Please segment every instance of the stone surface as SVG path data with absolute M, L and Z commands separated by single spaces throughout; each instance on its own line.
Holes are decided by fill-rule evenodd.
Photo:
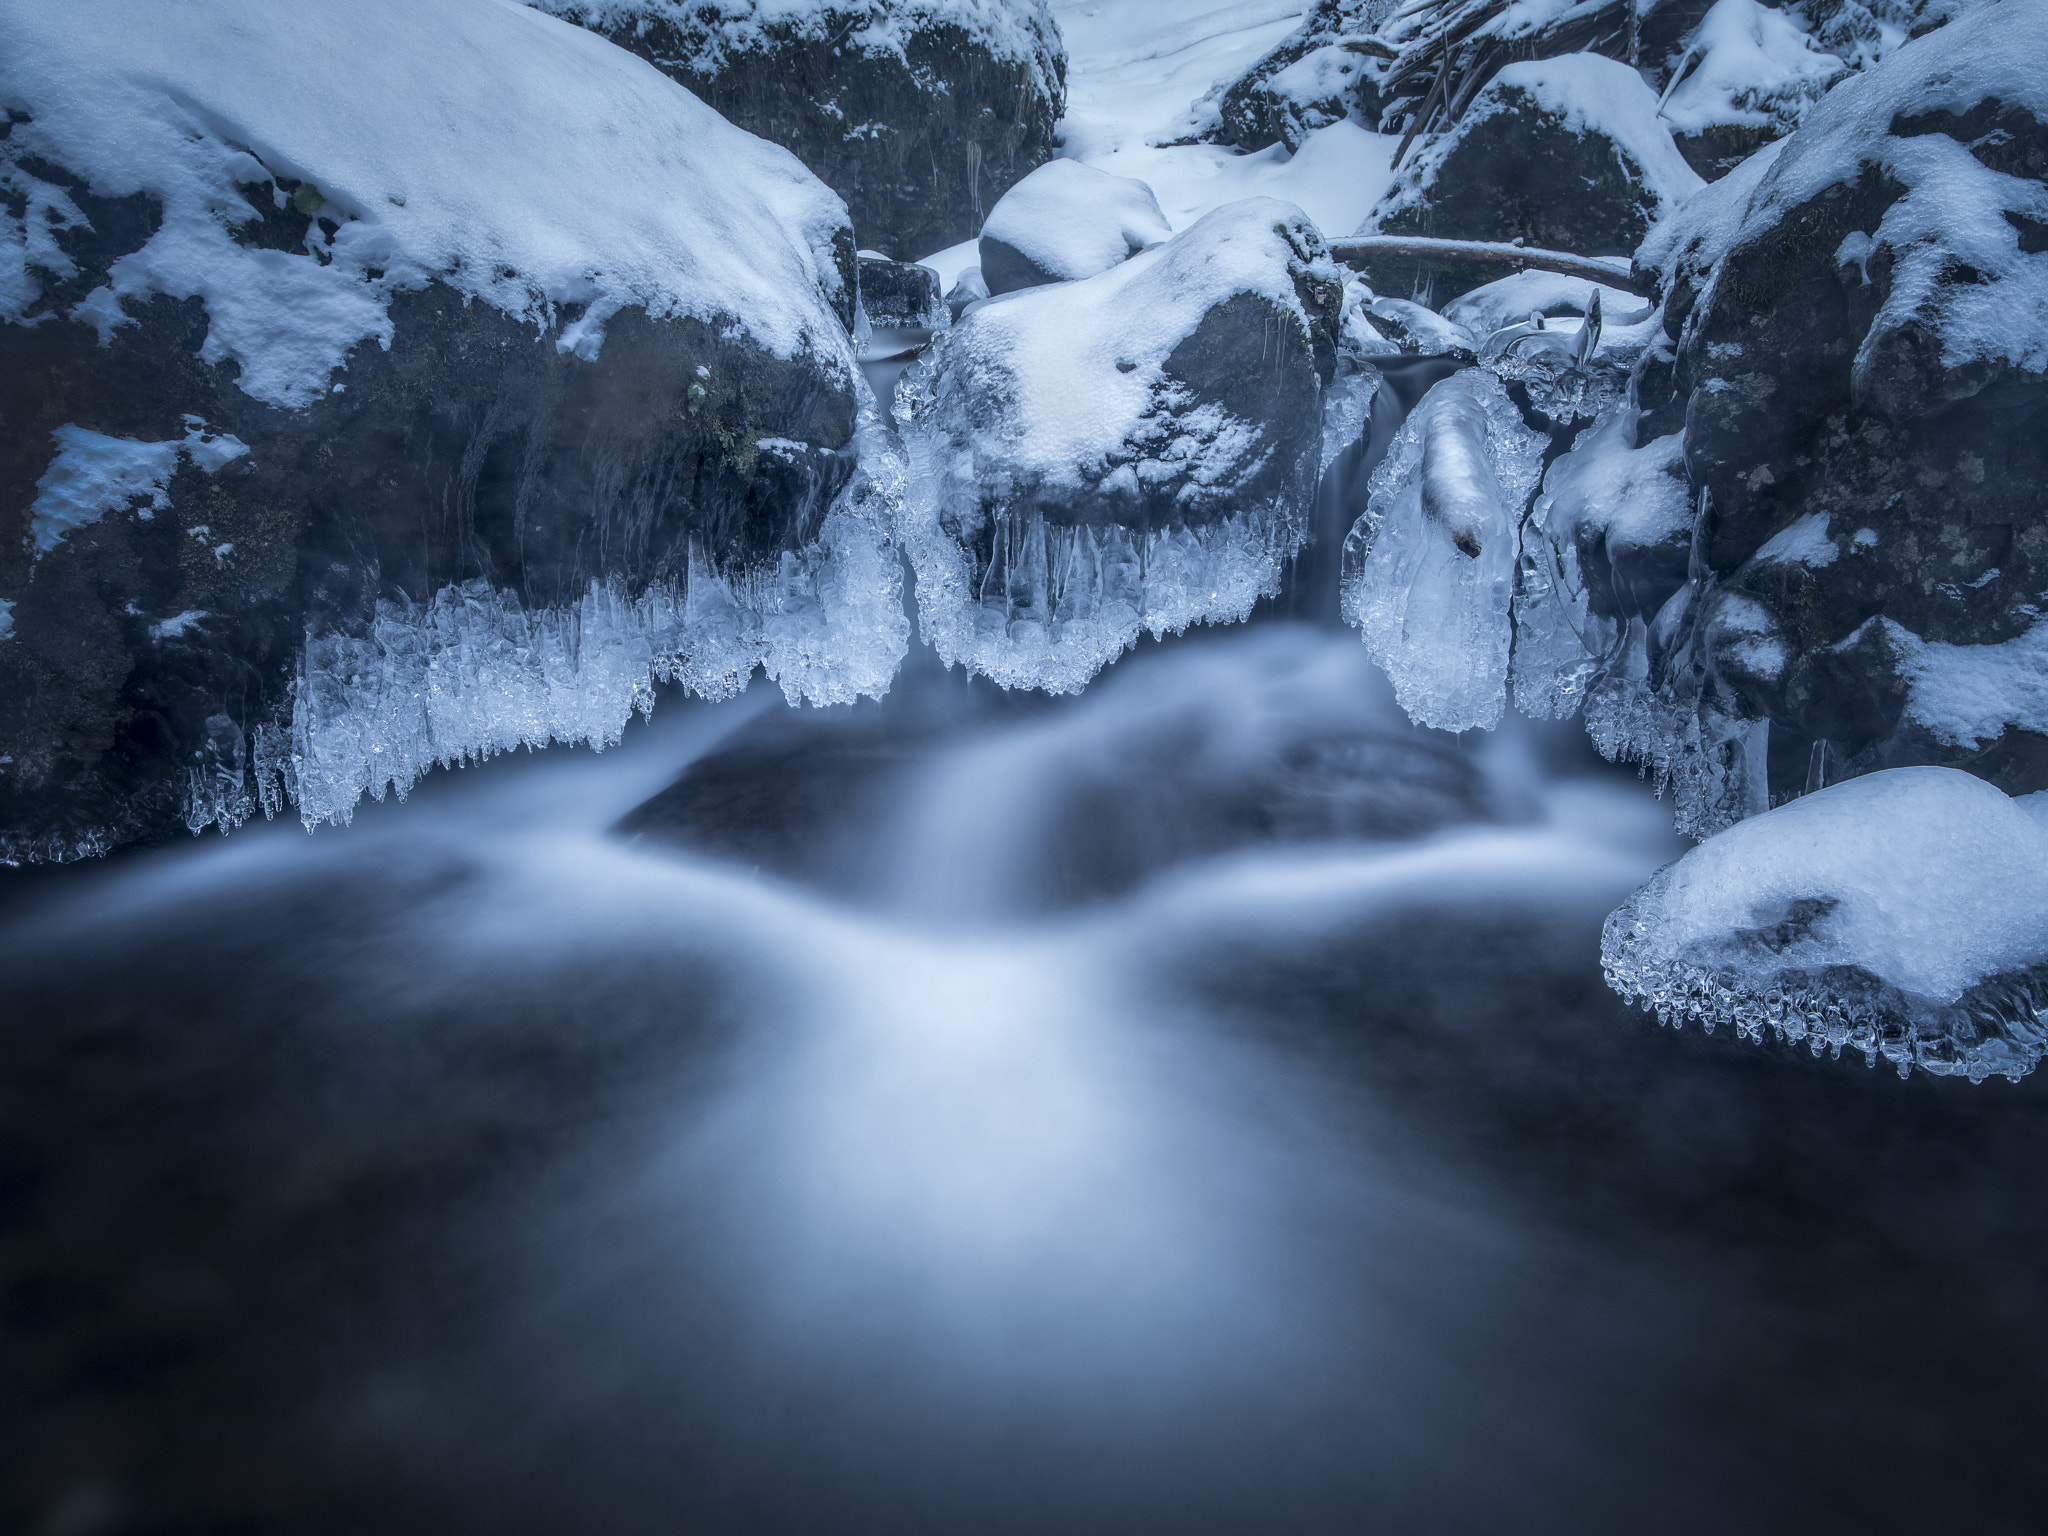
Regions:
M 740 127 L 788 148 L 846 201 L 861 244 L 909 261 L 972 237 L 1004 191 L 1054 154 L 1054 129 L 1065 107 L 1065 53 L 1057 25 L 1042 0 L 1010 0 L 982 7 L 940 0 L 828 0 L 809 10 L 701 0 L 543 0 L 541 8 L 590 28 L 653 63 Z
M 1384 48 L 1374 48 L 1366 41 L 1373 29 L 1395 8 L 1386 0 L 1321 0 L 1299 30 L 1271 51 L 1225 91 L 1217 105 L 1218 139 L 1251 152 L 1279 143 L 1294 151 L 1312 131 L 1350 117 L 1372 128 L 1381 116 L 1377 79 Z
M 2027 7 L 2004 29 L 1960 23 L 1891 55 L 1864 79 L 1836 90 L 1748 187 L 1653 250 L 1669 274 L 1665 318 L 1676 366 L 1638 379 L 1642 404 L 1667 418 L 1682 408 L 1686 472 L 1705 509 L 1693 537 L 1694 576 L 1660 616 L 1653 637 L 1667 657 L 1652 673 L 1667 708 L 1769 722 L 1769 801 L 1875 768 L 1930 763 L 1967 768 L 2014 794 L 2048 788 L 2048 722 L 2031 700 L 2037 666 L 2024 653 L 2048 576 L 2041 487 L 2048 482 L 2048 362 L 2040 340 L 2043 184 L 2048 181 L 2048 140 L 2035 89 L 2000 85 L 1987 53 L 2007 50 L 2041 24 L 2041 8 Z

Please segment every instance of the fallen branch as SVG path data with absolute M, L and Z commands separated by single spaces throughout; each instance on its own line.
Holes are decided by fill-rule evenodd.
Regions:
M 1332 257 L 1353 267 L 1384 259 L 1406 259 L 1457 264 L 1511 265 L 1579 278 L 1654 300 L 1657 293 L 1634 275 L 1630 261 L 1620 257 L 1592 257 L 1501 242 L 1471 241 L 1396 235 L 1362 235 L 1330 243 Z

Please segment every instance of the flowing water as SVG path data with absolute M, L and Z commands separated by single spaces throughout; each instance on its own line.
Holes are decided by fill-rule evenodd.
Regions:
M 29 1531 L 919 1532 L 2037 1530 L 2044 1475 L 2041 1096 L 2036 1082 L 1969 1088 L 1660 1029 L 1607 994 L 1595 960 L 1601 917 L 1676 849 L 1663 807 L 1558 730 L 1459 740 L 1407 726 L 1349 634 L 1273 622 L 1141 649 L 1078 700 L 1003 695 L 917 658 L 890 701 L 833 712 L 667 700 L 612 753 L 552 752 L 438 776 L 338 833 L 278 825 L 60 871 L 15 871 L 6 887 L 4 1126 L 8 1528 Z

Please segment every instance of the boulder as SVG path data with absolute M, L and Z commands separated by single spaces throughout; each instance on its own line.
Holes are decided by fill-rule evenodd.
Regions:
M 1701 184 L 1657 116 L 1657 100 L 1633 69 L 1602 56 L 1581 54 L 1508 66 L 1497 73 L 1455 125 L 1412 157 L 1366 220 L 1366 231 L 1473 240 L 1512 241 L 1585 255 L 1629 255 L 1656 221 Z M 1383 257 L 1366 265 L 1367 278 L 1379 292 L 1414 295 L 1439 302 L 1510 273 L 1509 267 L 1459 266 Z
M 919 264 L 894 262 L 863 255 L 858 264 L 860 305 L 870 327 L 877 331 L 928 331 L 943 328 L 948 322 L 945 300 L 941 297 L 938 271 Z
M 2041 681 L 2048 640 L 2037 606 L 2048 585 L 2048 529 L 2040 496 L 2048 465 L 2048 4 L 2007 0 L 1906 45 L 1814 106 L 1797 132 L 1689 205 L 1641 254 L 1666 275 L 1665 321 L 1676 367 L 1639 387 L 1646 408 L 1682 403 L 1685 464 L 1699 517 L 1692 541 L 1693 573 L 1652 625 L 1647 687 L 1670 732 L 1722 721 L 1746 741 L 1743 804 L 1752 810 L 1868 769 L 1917 764 L 1960 766 L 2014 794 L 2048 788 L 2048 710 Z
M 971 239 L 1002 193 L 1051 157 L 1065 102 L 1065 54 L 1058 27 L 1045 0 L 534 0 L 542 9 L 590 28 L 655 65 L 738 126 L 787 148 L 845 200 L 861 242 L 898 258 L 913 258 Z
M 894 658 L 865 654 L 833 681 L 817 670 L 833 603 L 889 600 L 886 571 L 855 580 L 862 541 L 845 528 L 859 395 L 845 328 L 853 301 L 852 244 L 841 204 L 784 151 L 751 138 L 606 43 L 534 11 L 421 0 L 271 14 L 245 0 L 204 0 L 169 14 L 140 0 L 101 0 L 57 10 L 10 2 L 0 92 L 17 105 L 0 144 L 0 448 L 0 858 L 66 858 L 296 804 L 310 826 L 442 762 L 550 739 L 611 740 L 660 674 L 722 692 L 765 658 L 803 692 L 884 686 Z M 811 633 L 772 639 L 767 611 L 811 614 Z M 380 66 L 336 75 L 325 61 L 368 46 Z
M 1012 684 L 1075 692 L 1147 628 L 1155 633 L 1246 617 L 1257 598 L 1277 590 L 1282 563 L 1301 546 L 1321 461 L 1322 396 L 1334 373 L 1344 284 L 1313 224 L 1292 205 L 1256 198 L 1218 209 L 1173 239 L 1090 279 L 1017 291 L 982 302 L 938 338 L 898 392 L 912 468 L 902 532 L 916 572 L 920 619 L 940 656 Z
M 1297 151 L 1309 133 L 1351 117 L 1371 128 L 1381 116 L 1377 79 L 1389 50 L 1370 37 L 1373 29 L 1395 9 L 1389 0 L 1321 0 L 1299 29 L 1224 90 L 1216 107 L 1219 140 L 1253 152 L 1278 143 Z
M 1110 269 L 1146 248 L 1169 239 L 1173 233 L 1150 187 L 1141 181 L 1112 174 L 1062 158 L 1040 168 L 1007 192 L 984 223 L 979 240 L 979 273 L 989 295 L 996 295 L 1035 285 L 1086 278 Z

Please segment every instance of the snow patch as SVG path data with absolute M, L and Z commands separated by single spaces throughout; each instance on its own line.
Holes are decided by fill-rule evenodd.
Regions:
M 1141 251 L 1171 238 L 1173 233 L 1150 188 L 1141 181 L 1104 172 L 1071 160 L 1053 160 L 1029 174 L 1002 196 L 984 223 L 980 237 L 1007 245 L 1051 277 L 1063 281 L 1083 279 L 1108 270 Z

